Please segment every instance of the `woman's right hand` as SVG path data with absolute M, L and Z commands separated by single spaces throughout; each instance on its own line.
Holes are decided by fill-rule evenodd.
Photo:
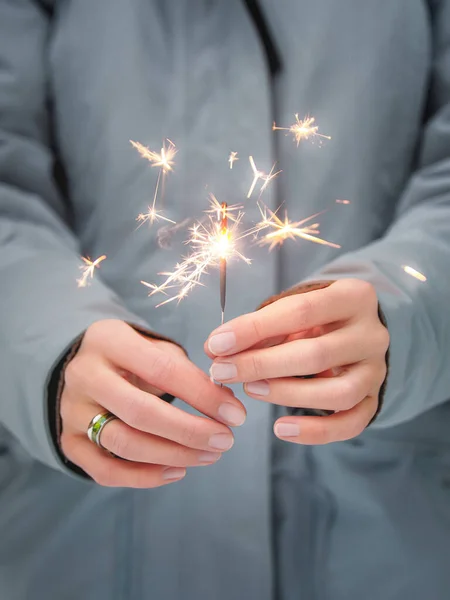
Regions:
M 210 381 L 209 377 L 191 362 L 176 344 L 146 338 L 122 321 L 104 320 L 91 325 L 86 332 L 79 350 L 65 369 L 65 383 L 60 405 L 60 412 L 62 420 L 61 449 L 69 460 L 80 467 L 100 485 L 139 488 L 152 488 L 183 479 L 187 467 L 213 464 L 233 445 L 234 437 L 228 426 L 242 425 L 246 417 L 245 408 L 229 389 L 220 387 Z M 107 423 L 101 433 L 101 445 L 115 456 L 109 454 L 88 439 L 87 432 L 90 422 L 96 415 L 105 412 L 113 413 L 117 418 Z M 192 415 L 158 398 L 164 393 L 169 393 L 181 399 L 207 417 Z

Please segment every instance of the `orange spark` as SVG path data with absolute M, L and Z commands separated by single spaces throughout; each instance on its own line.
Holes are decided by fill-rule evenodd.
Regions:
M 234 168 L 233 167 L 234 162 L 239 160 L 238 156 L 237 158 L 238 152 L 231 151 L 230 155 L 229 156 L 228 161 L 230 165 L 230 169 Z
M 134 148 L 136 148 L 140 155 L 151 163 L 152 167 L 160 167 L 164 173 L 166 173 L 173 170 L 174 158 L 177 153 L 176 145 L 171 140 L 167 139 L 168 145 L 167 149 L 164 142 L 162 147 L 160 153 L 151 150 L 139 142 L 136 142 L 130 139 L 130 142 Z
M 256 185 L 259 180 L 264 182 L 260 189 L 260 196 L 267 187 L 270 182 L 278 175 L 283 171 L 274 172 L 275 166 L 274 164 L 269 174 L 266 173 L 257 169 L 256 165 L 252 156 L 249 156 L 249 160 L 252 170 L 254 177 L 247 196 L 248 200 L 252 195 Z
M 224 203 L 219 203 L 215 197 L 211 195 L 210 202 L 210 208 L 205 212 L 208 214 L 207 223 L 197 222 L 190 229 L 190 236 L 186 243 L 190 247 L 191 251 L 181 262 L 176 265 L 173 271 L 160 273 L 167 278 L 159 285 L 141 281 L 141 283 L 150 289 L 149 297 L 159 293 L 168 295 L 168 290 L 174 289 L 174 294 L 157 306 L 160 306 L 175 301 L 180 301 L 187 296 L 190 291 L 198 285 L 202 285 L 201 281 L 202 275 L 206 274 L 210 268 L 220 266 L 221 262 L 237 258 L 250 265 L 250 260 L 239 251 L 237 246 L 239 225 L 243 217 L 243 212 L 239 213 L 231 219 L 232 225 L 228 224 L 230 214 L 229 209 Z M 230 207 L 233 211 L 238 207 Z M 210 213 L 217 215 L 215 219 Z
M 78 287 L 85 287 L 89 282 L 89 278 L 93 279 L 95 268 L 98 268 L 101 262 L 106 259 L 106 255 L 102 255 L 93 261 L 87 257 L 81 257 L 85 264 L 85 266 L 80 266 L 80 268 L 83 272 L 81 276 L 77 281 Z
M 316 243 L 334 248 L 341 248 L 337 244 L 327 241 L 319 237 L 319 223 L 315 223 L 302 227 L 306 223 L 323 213 L 324 211 L 315 214 L 300 221 L 294 222 L 289 219 L 286 211 L 284 220 L 280 219 L 277 214 L 266 207 L 263 208 L 259 207 L 262 219 L 250 233 L 256 234 L 262 230 L 270 229 L 269 233 L 267 233 L 259 240 L 259 244 L 264 245 L 269 244 L 269 251 L 278 245 L 282 245 L 286 239 L 290 239 L 301 238 Z
M 139 214 L 137 218 L 141 225 L 146 221 L 151 224 L 156 221 L 161 219 L 175 224 L 175 222 L 163 216 L 160 210 L 156 209 L 156 205 L 161 179 L 163 179 L 162 197 L 164 194 L 164 183 L 166 175 L 169 171 L 173 171 L 174 159 L 177 152 L 175 144 L 167 138 L 163 143 L 160 153 L 155 152 L 138 142 L 130 141 L 133 147 L 137 149 L 140 155 L 151 163 L 152 167 L 159 167 L 159 172 L 155 189 L 152 205 L 148 207 L 148 212 Z M 166 140 L 168 144 L 166 149 Z
M 148 207 L 148 212 L 139 214 L 136 219 L 139 223 L 139 227 L 146 222 L 152 224 L 156 221 L 161 220 L 174 224 L 176 224 L 176 222 L 162 215 L 160 210 L 156 209 L 153 205 Z
M 405 272 L 415 278 L 422 282 L 426 282 L 427 281 L 427 277 L 418 271 L 411 267 L 406 265 L 401 266 Z
M 349 205 L 351 202 L 348 200 L 335 199 L 337 200 L 335 202 L 340 204 Z
M 302 140 L 308 140 L 311 138 L 331 139 L 331 137 L 318 133 L 318 127 L 315 123 L 315 118 L 311 117 L 305 117 L 302 121 L 296 113 L 295 116 L 296 122 L 289 127 L 278 127 L 274 121 L 272 130 L 282 130 L 292 134 L 298 146 Z

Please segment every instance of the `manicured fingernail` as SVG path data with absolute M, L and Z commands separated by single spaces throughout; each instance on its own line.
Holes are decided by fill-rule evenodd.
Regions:
M 214 363 L 211 367 L 210 372 L 212 379 L 216 381 L 224 381 L 232 379 L 237 376 L 237 369 L 235 365 L 231 363 Z
M 300 430 L 298 425 L 293 423 L 279 423 L 275 425 L 274 431 L 277 437 L 295 437 L 300 434 Z
M 232 332 L 226 332 L 222 333 L 219 333 L 211 336 L 208 341 L 208 348 L 212 354 L 223 354 L 228 352 L 232 350 L 236 345 L 236 335 Z
M 221 458 L 222 454 L 217 452 L 203 452 L 198 455 L 198 460 L 200 463 L 211 464 L 216 462 Z
M 244 388 L 246 393 L 259 396 L 266 396 L 270 393 L 270 388 L 268 382 L 264 380 L 260 380 L 262 381 L 258 381 L 245 384 Z
M 183 478 L 186 474 L 186 469 L 182 468 L 168 468 L 164 470 L 162 474 L 162 478 L 166 480 L 175 480 Z
M 243 409 L 231 403 L 224 403 L 219 406 L 218 410 L 218 414 L 221 419 L 229 425 L 234 426 L 239 426 L 243 424 L 246 418 L 246 414 Z
M 209 446 L 214 449 L 222 451 L 228 450 L 232 447 L 234 443 L 234 439 L 231 434 L 223 433 L 213 434 L 209 440 Z

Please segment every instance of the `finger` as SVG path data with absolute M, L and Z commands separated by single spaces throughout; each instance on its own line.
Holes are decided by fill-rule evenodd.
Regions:
M 228 356 L 252 347 L 266 339 L 287 335 L 338 321 L 344 321 L 350 319 L 355 311 L 354 303 L 349 302 L 348 291 L 348 282 L 336 282 L 326 288 L 283 298 L 258 311 L 240 316 L 215 330 L 209 337 L 205 345 L 205 351 L 211 356 Z
M 274 347 L 245 351 L 231 357 L 216 359 L 211 368 L 211 376 L 215 381 L 224 382 L 248 382 L 285 377 L 310 375 L 319 373 L 332 368 L 359 362 L 370 357 L 372 352 L 372 342 L 358 324 L 337 330 L 320 337 L 311 339 L 296 340 Z
M 254 345 L 251 349 L 256 349 L 267 348 L 280 345 L 288 342 L 300 339 L 314 338 L 324 334 L 326 331 L 324 326 L 319 327 L 315 327 L 311 329 L 287 335 L 279 336 L 272 338 L 268 338 Z M 327 329 L 331 330 L 334 325 L 329 325 Z M 212 359 L 216 358 L 208 352 L 207 352 Z
M 150 341 L 145 339 L 125 324 L 116 344 L 105 343 L 103 348 L 106 358 L 116 366 L 135 374 L 149 384 L 184 401 L 200 412 L 233 426 L 239 426 L 245 421 L 246 411 L 243 405 L 228 389 L 215 385 L 205 373 L 186 358 L 182 356 L 175 356 L 161 349 Z
M 209 451 L 200 451 L 189 448 L 176 443 L 132 428 L 118 419 L 106 423 L 100 434 L 100 442 L 102 446 L 117 456 L 132 461 L 178 467 L 197 466 L 216 463 L 221 457 L 221 453 Z M 90 422 L 95 416 L 103 411 L 101 407 L 91 402 L 76 405 L 72 402 L 64 403 L 64 410 L 62 411 L 63 421 L 71 423 L 71 430 L 78 435 L 86 435 Z
M 349 410 L 366 397 L 373 387 L 375 379 L 380 386 L 385 377 L 385 370 L 366 363 L 359 363 L 341 371 L 339 375 L 332 377 L 318 377 L 311 379 L 298 379 L 292 377 L 251 382 L 244 385 L 244 390 L 250 397 L 267 402 L 284 406 L 339 411 Z
M 69 375 L 69 388 L 83 389 L 86 396 L 90 398 L 133 428 L 148 433 L 171 440 L 184 446 L 201 450 L 225 451 L 231 448 L 234 442 L 233 434 L 227 426 L 214 420 L 190 414 L 162 400 L 135 387 L 110 369 L 108 365 L 97 364 L 93 366 L 85 365 L 84 369 L 72 370 L 65 376 Z M 75 398 L 74 402 L 78 405 L 79 401 L 77 396 L 72 393 L 71 397 Z M 93 373 L 89 372 L 92 367 Z
M 187 469 L 176 467 L 168 467 L 157 465 L 149 465 L 140 463 L 124 461 L 110 456 L 87 439 L 72 435 L 63 434 L 61 441 L 63 451 L 66 457 L 89 475 L 100 485 L 110 487 L 151 488 L 157 487 L 178 481 L 184 477 Z
M 274 426 L 275 435 L 285 441 L 307 445 L 319 445 L 351 439 L 361 434 L 365 429 L 377 411 L 378 403 L 378 395 L 372 395 L 367 397 L 353 408 L 347 411 L 339 412 L 329 416 L 313 417 L 309 416 L 299 417 L 284 417 L 277 420 Z

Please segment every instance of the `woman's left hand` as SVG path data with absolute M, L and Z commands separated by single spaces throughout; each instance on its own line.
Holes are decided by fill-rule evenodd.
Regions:
M 349 439 L 358 436 L 367 426 L 377 412 L 380 389 L 386 377 L 386 354 L 389 344 L 389 333 L 378 317 L 378 298 L 372 285 L 359 279 L 338 280 L 323 289 L 283 297 L 258 311 L 240 316 L 212 332 L 205 345 L 205 350 L 214 361 L 210 371 L 214 381 L 226 383 L 243 382 L 246 394 L 252 398 L 285 406 L 329 410 L 336 413 L 324 417 L 302 416 L 288 416 L 278 419 L 274 427 L 275 435 L 284 440 L 304 444 L 321 444 Z M 303 379 L 297 377 L 313 374 L 315 378 Z

